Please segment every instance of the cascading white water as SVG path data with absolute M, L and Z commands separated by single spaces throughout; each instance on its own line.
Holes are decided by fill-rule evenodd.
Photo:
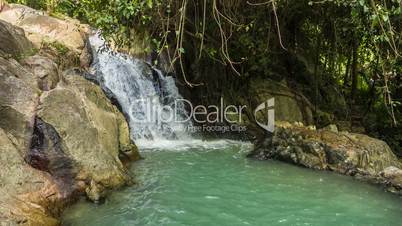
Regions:
M 179 93 L 173 77 L 167 76 L 159 70 L 151 68 L 148 64 L 125 54 L 114 52 L 105 47 L 103 39 L 97 34 L 89 38 L 93 50 L 94 62 L 92 66 L 96 79 L 104 89 L 110 91 L 119 103 L 128 121 L 130 128 L 131 136 L 133 140 L 160 140 L 183 139 L 187 137 L 186 127 L 192 122 L 184 120 L 188 118 L 185 110 L 184 103 L 179 101 L 182 97 Z

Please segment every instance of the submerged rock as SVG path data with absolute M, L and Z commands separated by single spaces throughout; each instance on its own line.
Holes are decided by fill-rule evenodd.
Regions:
M 285 124 L 289 126 L 277 127 L 274 133 L 259 144 L 255 150 L 249 155 L 261 159 L 275 159 L 310 168 L 320 170 L 329 170 L 348 175 L 355 176 L 361 179 L 383 184 L 386 177 L 384 172 L 389 172 L 390 167 L 402 168 L 402 165 L 387 144 L 383 141 L 361 134 L 357 134 L 345 132 L 338 132 L 326 129 L 322 130 L 313 130 L 303 126 L 297 125 Z M 393 184 L 393 180 L 389 180 Z

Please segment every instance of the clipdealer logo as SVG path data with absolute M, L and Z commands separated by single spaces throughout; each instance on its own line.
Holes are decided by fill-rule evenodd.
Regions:
M 159 97 L 137 99 L 131 110 L 132 122 L 140 124 L 158 124 L 162 123 L 173 124 L 183 124 L 188 123 L 191 127 L 191 131 L 204 131 L 209 132 L 218 130 L 224 132 L 236 130 L 237 131 L 245 131 L 245 126 L 241 130 L 233 126 L 234 125 L 242 125 L 243 121 L 243 116 L 248 107 L 245 105 L 227 105 L 221 97 L 219 105 L 210 105 L 206 106 L 202 105 L 193 105 L 188 99 L 176 99 L 168 105 L 161 105 Z M 275 128 L 275 98 L 271 98 L 257 106 L 253 112 L 254 114 L 254 118 L 258 126 L 269 132 L 273 132 Z M 232 124 L 231 127 L 225 128 L 217 128 L 222 126 L 207 126 L 210 125 L 224 124 L 227 123 Z M 204 125 L 199 127 L 191 125 L 191 122 Z M 261 115 L 264 117 L 256 117 Z
M 257 107 L 254 112 L 254 115 L 256 123 L 262 128 L 270 132 L 274 132 L 275 128 L 275 108 L 274 110 L 275 104 L 275 98 L 272 98 L 263 103 L 258 106 Z M 266 123 L 258 121 L 257 113 L 263 111 L 263 113 L 266 113 L 267 122 Z

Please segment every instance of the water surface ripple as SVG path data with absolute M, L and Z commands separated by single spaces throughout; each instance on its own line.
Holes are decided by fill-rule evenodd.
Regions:
M 386 193 L 377 187 L 357 181 L 351 178 L 328 172 L 314 171 L 274 161 L 261 162 L 245 158 L 245 154 L 249 151 L 250 145 L 243 143 L 226 141 L 204 142 L 200 141 L 193 144 L 158 148 L 152 147 L 148 150 L 143 149 L 144 160 L 136 163 L 131 170 L 136 177 L 137 185 L 113 193 L 103 205 L 94 205 L 83 201 L 69 209 L 64 216 L 64 225 L 108 226 L 119 225 L 227 225 L 322 225 L 328 226 L 351 225 L 402 225 L 402 198 Z

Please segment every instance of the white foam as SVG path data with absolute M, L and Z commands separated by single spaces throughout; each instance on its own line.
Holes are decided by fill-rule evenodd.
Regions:
M 153 140 L 141 139 L 135 141 L 141 152 L 142 151 L 156 151 L 160 150 L 181 151 L 185 151 L 194 149 L 198 149 L 213 150 L 222 149 L 226 147 L 235 146 L 239 146 L 242 148 L 249 150 L 252 144 L 248 142 L 237 141 L 233 140 L 227 140 L 223 139 L 219 140 L 207 140 L 197 139 L 175 140 Z

